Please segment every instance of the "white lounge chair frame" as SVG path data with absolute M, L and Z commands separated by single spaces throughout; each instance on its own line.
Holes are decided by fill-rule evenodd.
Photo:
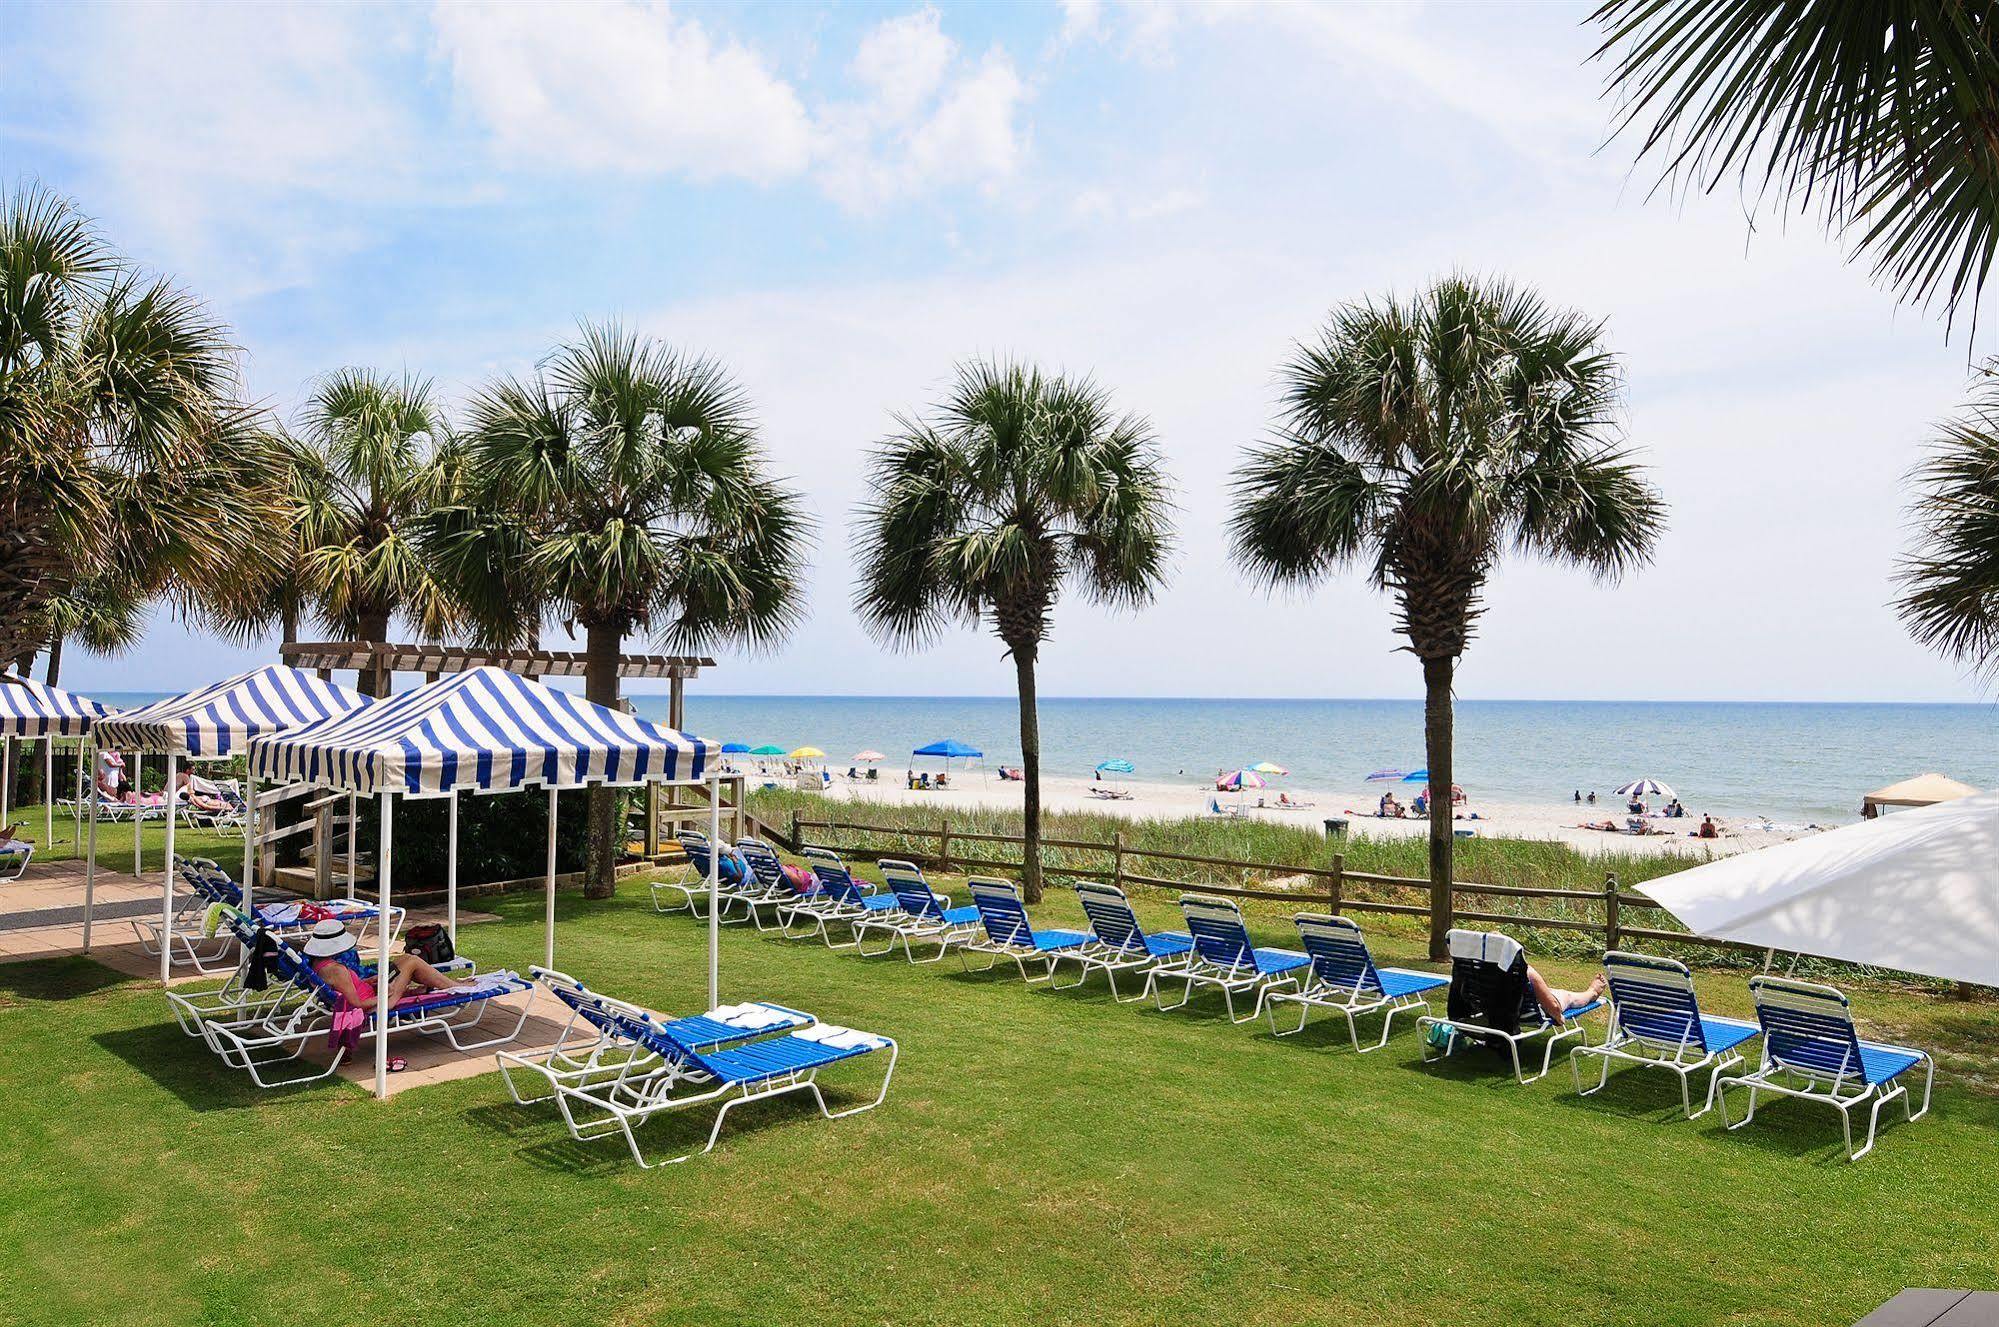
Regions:
M 1690 971 L 1677 961 L 1622 951 L 1611 951 L 1605 955 L 1605 967 L 1610 979 L 1610 1021 L 1603 1043 L 1573 1047 L 1569 1057 L 1578 1095 L 1594 1095 L 1607 1085 L 1613 1061 L 1668 1070 L 1677 1076 L 1685 1118 L 1699 1118 L 1714 1107 L 1718 1082 L 1725 1072 L 1746 1062 L 1738 1047 L 1721 1052 L 1706 1050 L 1692 1038 L 1699 1015 Z M 1633 979 L 1683 992 L 1694 1011 L 1676 1043 L 1638 1032 L 1625 1026 L 1625 1002 L 1619 999 L 1620 967 L 1633 969 Z M 1697 1110 L 1691 1106 L 1690 1078 L 1705 1070 L 1710 1075 L 1703 1106 Z M 1595 1086 L 1584 1087 L 1579 1061 L 1588 1056 L 1601 1060 L 1599 1080 Z M 1740 1020 L 1709 1019 L 1744 1027 Z

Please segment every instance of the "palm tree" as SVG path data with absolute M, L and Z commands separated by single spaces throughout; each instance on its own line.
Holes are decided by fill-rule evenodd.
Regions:
M 1616 360 L 1601 346 L 1601 324 L 1577 313 L 1550 309 L 1534 296 L 1505 284 L 1452 277 L 1408 301 L 1360 302 L 1337 309 L 1315 343 L 1300 346 L 1282 370 L 1283 408 L 1279 437 L 1257 449 L 1237 473 L 1230 527 L 1236 558 L 1269 585 L 1310 586 L 1341 568 L 1365 561 L 1373 585 L 1395 595 L 1399 629 L 1423 666 L 1430 807 L 1431 947 L 1441 958 L 1452 913 L 1453 672 L 1475 629 L 1488 576 L 1509 546 L 1613 577 L 1647 560 L 1663 525 L 1663 502 L 1617 441 L 1622 385 Z
M 23 667 L 49 642 L 50 604 L 77 585 L 113 575 L 141 600 L 163 596 L 189 605 L 258 542 L 271 523 L 256 481 L 261 465 L 254 414 L 237 400 L 236 353 L 225 330 L 192 295 L 138 271 L 107 245 L 70 201 L 33 186 L 0 197 L 0 661 Z
M 1028 902 L 1040 900 L 1041 811 L 1036 668 L 1055 604 L 1067 582 L 1095 602 L 1117 607 L 1145 604 L 1161 585 L 1171 544 L 1172 495 L 1148 421 L 1116 412 L 1107 393 L 1090 383 L 1011 363 L 975 362 L 960 367 L 954 388 L 927 418 L 903 418 L 869 462 L 874 499 L 859 512 L 857 612 L 870 631 L 891 645 L 918 648 L 952 625 L 990 626 L 1013 659 L 1017 681 L 1025 799 L 1023 886 Z
M 267 429 L 261 438 L 267 460 L 264 478 L 267 500 L 277 514 L 276 530 L 224 578 L 196 613 L 206 627 L 237 643 L 252 644 L 277 631 L 282 645 L 294 644 L 305 621 L 320 619 L 316 596 L 306 570 L 308 553 L 329 538 L 327 527 L 317 519 L 330 510 L 328 469 L 320 456 L 294 436 L 278 428 Z
M 480 391 L 468 406 L 458 503 L 440 509 L 425 530 L 438 564 L 482 633 L 499 640 L 538 627 L 544 605 L 553 605 L 586 633 L 586 698 L 607 706 L 619 706 L 623 641 L 635 632 L 648 632 L 673 648 L 700 648 L 730 640 L 763 647 L 783 637 L 801 616 L 803 559 L 811 528 L 797 494 L 771 476 L 746 396 L 721 366 L 611 326 L 585 326 L 578 338 L 555 349 L 530 380 L 503 378 Z M 585 894 L 608 898 L 615 886 L 616 802 L 610 789 L 591 789 Z
M 1646 124 L 1640 154 L 1658 157 L 1667 177 L 1707 191 L 1731 175 L 1782 205 L 1819 210 L 1827 226 L 1873 257 L 1876 276 L 1908 300 L 1941 298 L 1951 311 L 1980 294 L 1999 245 L 1999 63 L 1991 6 L 1946 0 L 1906 0 L 1872 5 L 1826 0 L 1778 5 L 1761 0 L 1609 0 L 1592 16 L 1607 34 L 1597 56 L 1615 55 L 1611 84 L 1623 101 L 1619 130 Z
M 440 639 L 452 626 L 458 612 L 450 593 L 425 558 L 418 533 L 426 515 L 448 491 L 436 454 L 447 432 L 428 382 L 408 377 L 394 378 L 365 369 L 342 369 L 321 380 L 302 409 L 298 421 L 306 447 L 286 447 L 287 470 L 283 483 L 298 544 L 295 566 L 298 585 L 310 595 L 317 615 L 341 634 L 375 643 L 387 640 L 392 620 L 402 618 L 428 639 Z M 365 694 L 384 694 L 388 678 L 369 672 L 356 685 Z
M 1959 418 L 1946 422 L 1931 455 L 1912 474 L 1918 491 L 1912 509 L 1917 527 L 1917 545 L 1900 570 L 1903 593 L 1897 604 L 1902 617 L 1918 640 L 1990 677 L 1999 669 L 1999 372 L 1988 366 L 1977 375 L 1970 402 Z

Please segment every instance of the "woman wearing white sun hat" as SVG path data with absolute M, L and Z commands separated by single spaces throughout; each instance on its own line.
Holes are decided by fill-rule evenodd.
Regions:
M 377 994 L 374 983 L 360 972 L 356 939 L 343 922 L 332 918 L 316 922 L 302 950 L 322 979 L 352 1006 L 367 1008 L 375 1005 Z M 464 980 L 445 975 L 417 954 L 406 952 L 393 955 L 389 961 L 392 972 L 387 991 L 387 1002 L 392 1008 L 412 984 L 431 990 L 445 990 L 467 984 Z

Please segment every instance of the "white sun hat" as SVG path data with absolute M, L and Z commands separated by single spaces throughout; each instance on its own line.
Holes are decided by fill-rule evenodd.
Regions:
M 329 917 L 314 924 L 310 937 L 304 945 L 304 953 L 310 958 L 334 957 L 355 947 L 356 941 L 343 922 Z

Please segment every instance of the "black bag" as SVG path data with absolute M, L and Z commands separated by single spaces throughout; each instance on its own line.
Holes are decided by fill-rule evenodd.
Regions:
M 455 958 L 455 951 L 449 931 L 442 924 L 426 923 L 410 927 L 405 932 L 405 949 L 436 967 L 451 961 Z

